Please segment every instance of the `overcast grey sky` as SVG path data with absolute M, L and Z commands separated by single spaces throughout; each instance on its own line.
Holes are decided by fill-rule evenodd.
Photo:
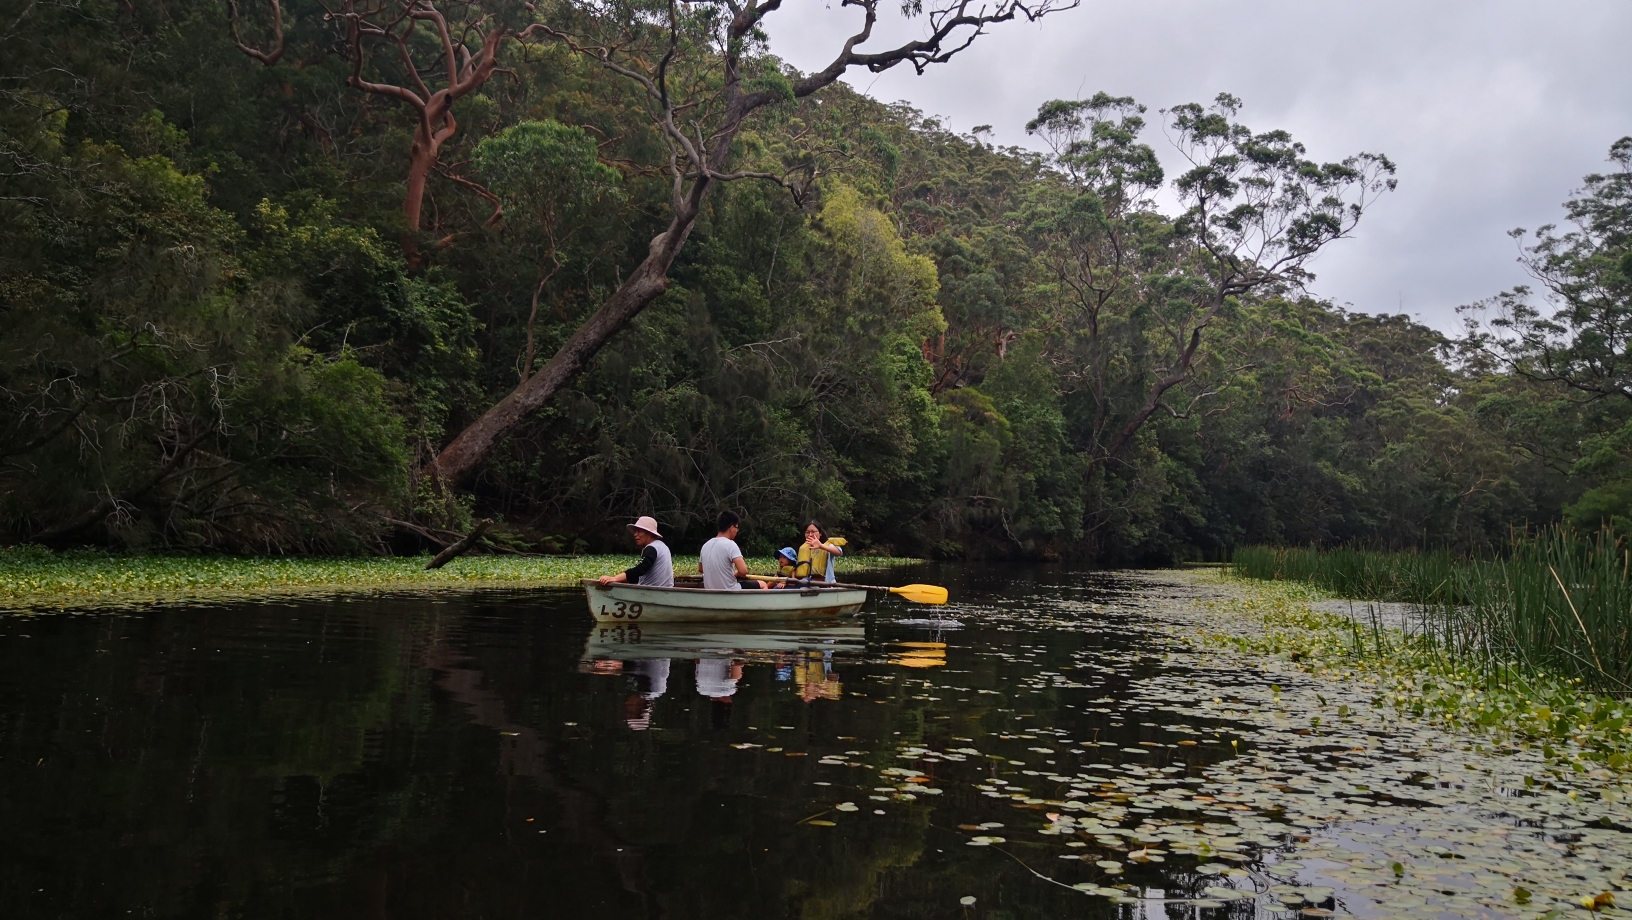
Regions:
M 1254 129 L 1286 128 L 1322 161 L 1362 151 L 1384 152 L 1399 164 L 1399 187 L 1363 219 L 1354 239 L 1339 241 L 1314 260 L 1314 293 L 1361 311 L 1409 313 L 1448 332 L 1460 328 L 1455 309 L 1525 280 L 1507 230 L 1561 220 L 1561 204 L 1588 172 L 1604 171 L 1609 144 L 1632 131 L 1632 0 L 1368 0 L 1084 0 L 1082 7 L 1033 23 L 1000 24 L 959 56 L 919 77 L 905 66 L 881 75 L 852 73 L 850 84 L 884 101 L 903 100 L 963 131 L 990 123 L 996 143 L 1036 146 L 1023 127 L 1042 101 L 1106 92 L 1134 97 L 1152 109 L 1146 140 L 1170 160 L 1155 110 L 1229 91 L 1245 100 L 1241 120 Z M 861 20 L 857 11 L 826 0 L 791 0 L 768 20 L 772 51 L 805 72 L 822 69 Z M 890 0 L 870 46 L 921 36 L 924 22 L 903 20 Z

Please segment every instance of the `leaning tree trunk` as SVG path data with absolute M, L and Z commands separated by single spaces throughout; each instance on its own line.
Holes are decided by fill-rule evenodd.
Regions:
M 594 315 L 580 327 L 543 367 L 524 381 L 460 433 L 437 456 L 432 466 L 433 473 L 446 483 L 462 482 L 489 454 L 498 441 L 540 407 L 577 374 L 612 337 L 669 287 L 668 271 L 693 228 L 711 181 L 698 179 L 682 210 L 676 214 L 668 228 L 651 241 L 648 255 Z
M 981 34 L 986 26 L 1023 16 L 1031 22 L 1056 9 L 1055 0 L 998 0 L 993 7 L 970 11 L 968 0 L 952 0 L 929 13 L 930 35 L 878 53 L 859 52 L 856 47 L 869 39 L 876 21 L 878 0 L 847 0 L 846 6 L 860 6 L 866 16 L 861 30 L 850 37 L 828 68 L 797 80 L 786 94 L 766 87 L 743 93 L 740 70 L 743 40 L 757 28 L 765 15 L 780 8 L 782 0 L 749 0 L 736 6 L 724 38 L 724 104 L 719 128 L 705 139 L 691 136 L 676 123 L 676 104 L 665 81 L 667 69 L 679 46 L 675 4 L 670 4 L 669 48 L 652 70 L 642 71 L 615 60 L 616 45 L 580 43 L 569 34 L 538 22 L 523 32 L 554 35 L 575 52 L 592 57 L 609 69 L 645 87 L 649 100 L 660 105 L 658 120 L 670 147 L 670 173 L 674 186 L 673 217 L 667 230 L 652 239 L 647 256 L 611 297 L 584 323 L 538 373 L 530 376 L 451 441 L 432 463 L 431 473 L 448 484 L 465 480 L 503 438 L 575 376 L 612 337 L 669 287 L 668 271 L 693 228 L 713 183 L 749 177 L 784 182 L 782 176 L 753 172 L 725 173 L 735 137 L 747 116 L 758 109 L 785 99 L 805 98 L 837 80 L 851 67 L 864 66 L 876 74 L 907 61 L 920 73 L 930 64 L 945 62 Z M 359 85 L 354 67 L 353 85 Z

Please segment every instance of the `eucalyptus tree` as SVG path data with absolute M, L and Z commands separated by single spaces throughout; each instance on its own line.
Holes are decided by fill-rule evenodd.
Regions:
M 1540 292 L 1522 285 L 1466 310 L 1495 309 L 1486 329 L 1473 328 L 1472 343 L 1492 350 L 1516 371 L 1535 380 L 1559 383 L 1587 399 L 1615 398 L 1632 403 L 1632 135 L 1616 141 L 1608 154 L 1615 171 L 1586 176 L 1582 194 L 1566 203 L 1566 217 L 1574 227 L 1561 233 L 1554 224 L 1537 228 L 1531 244 L 1523 248 L 1520 261 L 1541 287 Z M 1526 233 L 1521 228 L 1510 235 L 1522 240 Z M 1538 293 L 1544 304 L 1534 303 Z
M 545 364 L 452 439 L 434 461 L 434 472 L 446 481 L 463 481 L 503 438 L 577 374 L 600 349 L 669 287 L 669 272 L 700 217 L 710 192 L 721 183 L 749 179 L 792 184 L 787 174 L 738 168 L 735 141 L 752 116 L 765 108 L 811 96 L 855 67 L 879 73 L 906 63 L 920 73 L 967 48 L 992 25 L 1019 19 L 1032 21 L 1075 4 L 1075 0 L 947 0 L 927 6 L 917 1 L 903 8 L 909 16 L 924 18 L 925 36 L 878 52 L 865 50 L 877 22 L 879 0 L 842 0 L 841 9 L 858 9 L 863 21 L 822 70 L 808 75 L 786 75 L 764 56 L 766 18 L 781 9 L 781 0 L 725 0 L 688 4 L 604 0 L 585 6 L 566 6 L 544 12 L 544 21 L 530 27 L 634 84 L 667 147 L 664 171 L 669 184 L 668 225 L 651 239 L 644 258 Z
M 1519 259 L 1540 287 L 1519 286 L 1465 309 L 1470 326 L 1464 344 L 1475 354 L 1533 384 L 1535 389 L 1515 388 L 1526 398 L 1501 400 L 1501 416 L 1536 415 L 1530 428 L 1548 432 L 1532 453 L 1561 455 L 1590 488 L 1566 513 L 1583 527 L 1614 519 L 1619 527 L 1632 517 L 1632 137 L 1622 137 L 1609 150 L 1610 171 L 1588 175 L 1580 193 L 1564 205 L 1570 230 L 1547 224 L 1537 229 Z M 1516 230 L 1510 235 L 1522 241 L 1526 231 Z
M 1140 141 L 1146 109 L 1132 99 L 1099 93 L 1087 100 L 1053 100 L 1042 105 L 1026 131 L 1041 138 L 1051 150 L 1050 162 L 1064 181 L 1036 183 L 1020 213 L 1044 269 L 1036 296 L 1053 306 L 1054 345 L 1067 389 L 1087 394 L 1093 406 L 1080 437 L 1096 464 L 1106 456 L 1105 446 L 1120 418 L 1118 410 L 1129 384 L 1136 386 L 1146 370 L 1140 359 L 1147 349 L 1138 305 L 1142 274 L 1160 270 L 1172 224 L 1156 213 L 1151 196 L 1166 179 L 1152 148 Z
M 333 44 L 350 67 L 346 85 L 374 97 L 408 106 L 415 116 L 404 181 L 402 212 L 405 229 L 401 244 L 412 268 L 423 262 L 418 239 L 429 177 L 435 172 L 497 205 L 495 194 L 440 162 L 442 149 L 459 131 L 454 104 L 482 90 L 499 70 L 499 53 L 507 42 L 531 40 L 537 27 L 526 22 L 529 5 L 479 0 L 341 0 L 332 11 L 326 8 L 322 18 L 333 28 Z M 245 37 L 248 29 L 236 0 L 229 0 L 229 27 L 232 40 L 243 54 L 269 67 L 276 65 L 288 49 L 282 0 L 266 0 L 270 43 L 258 43 Z M 370 61 L 377 48 L 385 61 Z
M 1169 403 L 1169 393 L 1190 379 L 1207 328 L 1239 299 L 1276 286 L 1298 286 L 1310 277 L 1304 265 L 1323 247 L 1350 234 L 1378 193 L 1395 189 L 1394 164 L 1383 154 L 1360 153 L 1338 162 L 1320 164 L 1304 158 L 1305 148 L 1283 130 L 1255 133 L 1233 120 L 1241 109 L 1241 100 L 1222 93 L 1210 109 L 1191 102 L 1168 111 L 1173 144 L 1191 167 L 1175 179 L 1172 187 L 1187 210 L 1176 220 L 1175 264 L 1164 276 L 1154 277 L 1143 300 L 1159 327 L 1160 363 L 1143 400 L 1104 449 L 1108 458 L 1116 458 L 1150 417 L 1160 410 L 1176 417 L 1193 410 L 1206 394 L 1194 395 L 1181 411 Z
M 1139 141 L 1145 110 L 1131 99 L 1099 95 L 1084 101 L 1047 102 L 1027 128 L 1051 144 L 1054 164 L 1069 181 L 1070 193 L 1050 193 L 1030 210 L 1031 227 L 1045 243 L 1056 299 L 1068 310 L 1063 318 L 1086 363 L 1074 370 L 1096 404 L 1096 418 L 1086 444 L 1095 468 L 1120 459 L 1153 415 L 1185 418 L 1212 393 L 1203 389 L 1177 401 L 1173 396 L 1195 381 L 1207 331 L 1248 296 L 1299 287 L 1309 276 L 1304 265 L 1323 247 L 1350 234 L 1376 195 L 1394 188 L 1394 165 L 1383 155 L 1363 153 L 1323 165 L 1305 157 L 1305 148 L 1284 131 L 1254 132 L 1237 121 L 1241 100 L 1222 93 L 1209 108 L 1192 102 L 1167 111 L 1169 138 L 1188 168 L 1171 181 L 1171 192 L 1185 209 L 1171 221 L 1156 214 L 1152 197 L 1165 178 L 1151 148 Z

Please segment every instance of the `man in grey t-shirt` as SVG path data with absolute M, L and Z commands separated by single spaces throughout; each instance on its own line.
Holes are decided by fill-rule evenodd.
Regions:
M 646 586 L 674 587 L 672 561 L 669 550 L 658 531 L 655 519 L 649 516 L 642 516 L 634 523 L 627 526 L 641 552 L 641 558 L 637 565 L 622 573 L 602 577 L 598 579 L 600 585 L 607 586 L 616 583 L 628 583 Z
M 742 554 L 735 541 L 740 528 L 740 517 L 734 512 L 727 510 L 719 514 L 717 520 L 717 536 L 706 542 L 701 549 L 699 567 L 703 577 L 703 588 L 709 589 L 739 590 L 742 586 L 737 579 L 748 576 L 748 569 Z M 762 589 L 768 586 L 762 581 L 757 584 Z

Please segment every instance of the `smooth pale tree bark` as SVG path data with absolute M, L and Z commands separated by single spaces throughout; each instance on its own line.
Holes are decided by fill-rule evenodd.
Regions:
M 274 65 L 283 56 L 285 49 L 281 0 L 269 0 L 275 44 L 270 51 L 264 51 L 257 47 L 247 43 L 240 35 L 240 15 L 237 0 L 229 0 L 229 27 L 232 39 L 241 52 L 269 67 Z
M 347 0 L 332 17 L 345 23 L 347 53 L 353 67 L 347 84 L 362 91 L 403 102 L 418 114 L 410 149 L 403 212 L 406 227 L 403 244 L 411 269 L 422 263 L 418 242 L 427 179 L 438 163 L 441 147 L 458 132 L 458 124 L 453 113 L 453 103 L 485 86 L 495 70 L 498 50 L 508 38 L 527 39 L 538 26 L 516 33 L 484 14 L 474 20 L 474 27 L 481 36 L 481 47 L 475 51 L 453 37 L 447 17 L 428 0 L 410 0 L 392 20 L 379 24 L 366 12 L 357 12 L 355 0 Z M 376 83 L 363 78 L 367 38 L 377 38 L 395 43 L 400 60 L 412 81 L 412 87 Z M 409 43 L 418 22 L 430 22 L 440 40 L 444 67 L 444 85 L 432 91 L 410 53 Z M 475 185 L 466 179 L 460 184 Z
M 443 6 L 460 6 L 474 11 L 462 24 L 481 37 L 481 47 L 474 51 L 460 38 L 456 38 L 446 15 L 430 0 L 410 0 L 395 7 L 388 5 L 359 9 L 356 0 L 346 0 L 325 18 L 344 28 L 342 43 L 352 68 L 346 82 L 355 89 L 404 103 L 415 111 L 417 118 L 410 147 L 403 206 L 405 229 L 402 244 L 410 267 L 417 268 L 423 262 L 418 239 L 428 178 L 438 167 L 442 146 L 457 133 L 459 125 L 453 114 L 453 103 L 483 88 L 496 70 L 498 50 L 508 40 L 524 41 L 536 34 L 537 26 L 514 32 L 472 3 L 444 0 Z M 275 44 L 269 52 L 246 43 L 240 36 L 240 16 L 235 0 L 229 4 L 231 37 L 243 53 L 269 67 L 277 63 L 285 51 L 281 0 L 269 0 Z M 443 85 L 433 90 L 409 49 L 415 30 L 420 22 L 429 23 L 440 42 Z M 369 45 L 376 40 L 394 46 L 411 85 L 379 83 L 363 78 Z M 443 171 L 444 177 L 494 203 L 497 197 L 475 182 Z
M 788 98 L 774 89 L 745 90 L 741 72 L 744 48 L 758 32 L 765 17 L 779 9 L 783 0 L 716 0 L 731 15 L 719 47 L 713 50 L 722 72 L 713 125 L 679 124 L 676 113 L 691 107 L 673 98 L 667 75 L 680 46 L 681 13 L 672 2 L 668 12 L 669 46 L 654 63 L 624 49 L 635 42 L 632 34 L 598 45 L 553 27 L 533 26 L 642 87 L 670 150 L 668 167 L 672 183 L 671 220 L 665 229 L 651 240 L 646 257 L 602 306 L 563 345 L 547 363 L 456 436 L 435 458 L 431 472 L 445 482 L 456 483 L 466 479 L 504 437 L 582 370 L 597 352 L 669 286 L 668 272 L 693 229 L 708 195 L 717 183 L 748 178 L 787 182 L 784 176 L 728 171 L 734 140 L 747 118 L 759 109 Z M 968 47 L 989 25 L 1022 18 L 1030 21 L 1077 5 L 1077 0 L 1000 0 L 982 5 L 969 0 L 943 4 L 927 12 L 928 36 L 875 54 L 857 50 L 871 38 L 880 0 L 843 0 L 841 7 L 859 8 L 865 17 L 861 29 L 849 38 L 826 69 L 791 83 L 792 97 L 804 98 L 828 86 L 854 66 L 878 73 L 906 62 L 920 73 Z

